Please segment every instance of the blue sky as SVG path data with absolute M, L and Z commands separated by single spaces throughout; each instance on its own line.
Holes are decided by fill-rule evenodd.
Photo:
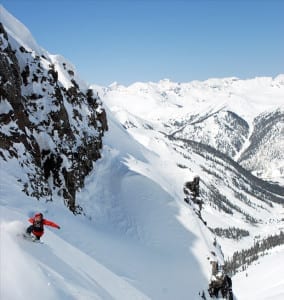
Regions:
M 53 54 L 61 54 L 73 63 L 84 80 L 91 84 L 108 85 L 115 81 L 121 84 L 128 85 L 137 81 L 157 81 L 166 78 L 179 82 L 186 82 L 194 80 L 204 80 L 214 77 L 228 77 L 251 78 L 257 76 L 275 76 L 284 72 L 284 0 L 155 0 L 26 0 L 0 0 L 1 4 L 11 13 L 29 28 L 39 45 Z

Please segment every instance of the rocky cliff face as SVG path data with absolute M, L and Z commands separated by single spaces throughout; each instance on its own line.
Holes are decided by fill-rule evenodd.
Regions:
M 26 172 L 26 180 L 21 179 L 24 192 L 39 199 L 52 200 L 54 194 L 60 195 L 72 212 L 79 213 L 80 209 L 76 204 L 76 191 L 84 185 L 84 179 L 93 168 L 93 164 L 100 156 L 100 150 L 102 146 L 102 138 L 107 128 L 106 113 L 99 98 L 93 91 L 83 88 L 76 80 L 76 73 L 73 67 L 61 57 L 50 55 L 46 52 L 39 53 L 20 44 L 14 37 L 9 35 L 4 27 L 0 22 L 0 139 L 0 155 L 3 160 L 7 161 L 15 159 Z
M 254 121 L 254 129 L 250 139 L 250 145 L 242 154 L 239 160 L 239 163 L 248 170 L 253 171 L 259 176 L 267 179 L 284 177 L 284 110 L 278 109 L 278 110 L 261 114 Z
M 190 139 L 210 146 L 224 153 L 233 158 L 240 150 L 248 137 L 249 133 L 249 126 L 246 121 L 233 112 L 224 109 L 198 118 L 197 120 L 192 121 L 184 119 L 184 125 L 177 129 L 172 136 L 176 138 L 181 138 Z M 173 123 L 174 127 L 177 124 Z
M 180 122 L 173 121 L 169 124 L 175 129 L 170 137 L 192 140 L 212 147 L 233 159 L 243 166 L 246 169 L 262 179 L 281 182 L 284 172 L 284 156 L 283 152 L 284 142 L 284 110 L 276 107 L 276 109 L 262 113 L 253 119 L 251 124 L 233 112 L 224 109 L 198 118 L 197 121 L 189 119 L 184 119 Z

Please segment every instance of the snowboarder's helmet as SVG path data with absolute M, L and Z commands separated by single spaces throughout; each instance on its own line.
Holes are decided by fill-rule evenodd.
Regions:
M 36 213 L 35 216 L 35 218 L 39 218 L 42 219 L 43 218 L 43 214 L 41 213 Z

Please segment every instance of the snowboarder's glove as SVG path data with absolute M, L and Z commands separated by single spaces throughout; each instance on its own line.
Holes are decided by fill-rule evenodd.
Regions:
M 60 226 L 56 227 L 59 229 L 60 229 Z

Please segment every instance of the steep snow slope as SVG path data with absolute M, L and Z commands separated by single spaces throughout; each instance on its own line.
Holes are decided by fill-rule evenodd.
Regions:
M 217 257 L 212 256 L 212 250 L 222 261 L 221 253 L 214 247 L 211 234 L 201 221 L 177 197 L 180 192 L 172 183 L 170 178 L 166 178 L 155 168 L 160 162 L 159 158 L 134 141 L 114 120 L 110 120 L 110 130 L 105 139 L 105 146 L 102 159 L 97 163 L 97 170 L 90 175 L 85 188 L 79 196 L 79 202 L 88 217 L 73 217 L 60 202 L 53 203 L 36 202 L 32 199 L 21 196 L 20 185 L 16 185 L 14 172 L 21 175 L 21 169 L 11 170 L 12 162 L 1 162 L 1 229 L 1 293 L 9 299 L 35 299 L 42 291 L 46 291 L 46 299 L 105 299 L 188 299 L 198 299 L 198 293 L 207 288 L 210 272 L 210 260 Z M 59 232 L 47 229 L 43 238 L 44 244 L 34 244 L 20 239 L 16 235 L 23 230 L 26 219 L 33 209 L 43 211 L 46 217 L 59 223 L 62 228 Z M 15 280 L 14 273 L 18 279 L 26 276 L 27 280 Z M 31 285 L 38 284 L 30 295 Z
M 116 117 L 127 130 L 131 136 L 159 158 L 159 164 L 151 159 L 151 164 L 156 167 L 148 172 L 146 176 L 150 176 L 168 191 L 176 190 L 177 198 L 183 201 L 182 188 L 185 181 L 192 180 L 193 175 L 199 175 L 201 179 L 201 198 L 204 202 L 201 214 L 203 219 L 212 230 L 236 228 L 238 230 L 247 231 L 247 236 L 241 236 L 237 239 L 232 239 L 216 236 L 217 240 L 221 245 L 225 258 L 231 257 L 234 251 L 251 247 L 256 241 L 283 230 L 283 213 L 284 189 L 276 184 L 271 184 L 259 179 L 244 169 L 235 161 L 227 155 L 207 145 L 204 141 L 204 130 L 200 130 L 201 135 L 199 140 L 187 135 L 183 135 L 181 131 L 187 129 L 187 121 L 183 121 L 183 116 L 188 113 L 190 115 L 188 123 L 203 126 L 207 121 L 208 136 L 216 134 L 214 117 L 218 115 L 218 122 L 223 114 L 226 123 L 219 122 L 225 129 L 230 125 L 230 132 L 239 128 L 236 137 L 240 140 L 242 131 L 244 131 L 243 140 L 239 146 L 240 153 L 244 151 L 243 145 L 248 144 L 248 139 L 252 136 L 251 127 L 255 116 L 266 108 L 277 111 L 281 96 L 274 104 L 261 105 L 261 101 L 255 104 L 255 109 L 246 111 L 242 106 L 238 107 L 248 118 L 248 122 L 224 108 L 225 103 L 214 103 L 210 105 L 204 101 L 201 105 L 191 103 L 191 105 L 182 103 L 185 99 L 170 98 L 163 101 L 160 91 L 152 90 L 153 84 L 139 84 L 126 88 L 119 86 L 111 86 L 108 91 L 100 91 L 109 107 Z M 219 133 L 220 146 L 226 137 Z M 253 290 L 249 290 L 252 295 L 250 299 L 258 299 Z M 165 184 L 164 178 L 170 178 L 170 184 Z M 164 88 L 165 81 L 157 85 Z M 233 141 L 232 132 L 228 139 Z M 193 205 L 189 209 L 199 209 Z M 260 80 L 256 79 L 257 87 Z M 175 84 L 166 82 L 170 86 Z M 281 286 L 278 291 L 282 293 Z M 248 101 L 246 108 L 250 105 Z M 169 122 L 170 118 L 175 120 Z M 263 79 L 264 84 L 267 79 Z M 239 286 L 243 285 L 239 281 Z
M 189 208 L 184 205 L 178 179 L 174 185 L 171 178 L 160 170 L 161 158 L 135 141 L 108 112 L 110 128 L 103 142 L 104 147 L 95 165 L 86 154 L 101 146 L 93 143 L 92 139 L 100 134 L 102 122 L 88 123 L 93 113 L 100 115 L 102 108 L 89 90 L 87 94 L 72 66 L 61 57 L 51 55 L 37 45 L 28 30 L 1 7 L 1 22 L 5 23 L 1 30 L 1 62 L 4 69 L 0 87 L 7 93 L 1 96 L 1 143 L 0 178 L 1 193 L 0 197 L 1 221 L 1 297 L 8 299 L 36 299 L 40 297 L 46 299 L 148 299 L 198 299 L 201 292 L 207 289 L 212 259 L 222 261 L 221 252 L 214 245 L 211 233 Z M 65 171 L 78 171 L 78 164 L 85 160 L 89 176 L 77 191 L 77 204 L 82 210 L 82 215 L 74 217 L 63 204 L 61 190 L 63 184 L 72 184 L 77 179 L 72 176 L 63 177 L 61 167 L 52 175 L 44 168 L 49 168 L 53 161 L 46 162 L 41 153 L 48 150 L 61 157 Z M 47 229 L 43 238 L 44 244 L 31 243 L 18 236 L 28 226 L 27 218 L 37 211 L 43 212 L 46 218 L 59 223 L 61 228 L 60 232 Z M 48 187 L 53 196 L 41 194 L 35 201 L 31 176 L 41 174 L 41 166 L 44 172 L 37 182 L 39 188 Z M 16 73 L 17 89 L 12 98 L 6 85 L 14 86 L 6 76 L 4 70 L 9 70 L 12 79 Z M 25 114 L 25 122 L 17 115 L 18 111 Z M 77 148 L 85 141 L 88 148 Z M 22 193 L 28 184 L 28 192 Z M 75 138 L 70 143 L 69 136 Z M 20 132 L 20 139 L 16 133 Z M 83 177 L 76 178 L 82 181 Z
M 44 244 L 38 244 L 27 241 L 16 235 L 23 231 L 23 222 L 17 221 L 3 221 L 1 224 L 1 241 L 2 245 L 1 258 L 1 299 L 35 299 L 39 298 L 44 299 L 148 299 L 148 297 L 140 292 L 128 283 L 122 278 L 116 275 L 93 258 L 85 253 L 78 246 L 73 246 L 60 237 L 48 231 Z M 4 213 L 15 220 L 20 220 L 24 221 L 22 215 L 18 213 L 14 213 L 6 209 L 2 209 Z M 72 225 L 68 229 L 77 229 L 84 230 L 84 228 L 73 228 Z
M 7 30 L 9 35 L 14 37 L 18 44 L 22 45 L 30 50 L 33 50 L 35 51 L 40 55 L 48 53 L 40 47 L 38 45 L 31 34 L 29 30 L 18 20 L 8 12 L 5 9 L 1 4 L 0 6 L 0 17 L 1 23 L 5 24 L 5 26 Z

